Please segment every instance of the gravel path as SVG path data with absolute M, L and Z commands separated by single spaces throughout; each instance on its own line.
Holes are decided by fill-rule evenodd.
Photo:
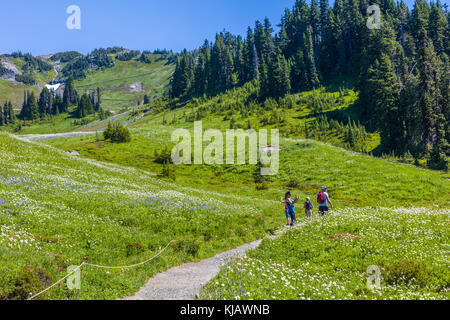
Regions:
M 253 242 L 231 250 L 221 253 L 211 258 L 195 263 L 186 263 L 180 266 L 174 267 L 165 272 L 161 273 L 150 279 L 148 283 L 134 296 L 125 298 L 124 300 L 193 300 L 206 284 L 216 276 L 222 266 L 231 259 L 244 256 L 248 250 L 257 248 L 261 242 L 261 240 Z
M 18 138 L 29 141 L 44 140 L 48 140 L 60 138 L 67 138 L 80 136 L 96 134 L 96 132 L 69 132 L 71 133 L 50 134 L 39 134 L 21 135 L 17 135 Z
M 186 263 L 180 266 L 174 267 L 151 278 L 145 286 L 134 296 L 124 298 L 124 300 L 194 300 L 201 291 L 203 287 L 217 275 L 222 267 L 231 259 L 245 256 L 248 251 L 256 248 L 261 244 L 262 240 L 258 240 L 219 254 L 211 258 L 195 263 Z M 290 228 L 286 228 L 281 230 L 269 238 L 274 238 L 286 232 Z M 301 227 L 302 223 L 296 226 L 296 228 Z

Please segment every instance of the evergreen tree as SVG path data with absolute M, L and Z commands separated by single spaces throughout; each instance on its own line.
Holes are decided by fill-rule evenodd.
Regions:
M 79 118 L 83 118 L 90 114 L 94 113 L 94 111 L 91 97 L 87 94 L 83 94 L 81 97 L 76 110 L 76 116 Z
M 144 99 L 143 103 L 145 104 L 149 104 L 150 102 L 149 98 L 147 94 L 144 95 Z
M 444 54 L 446 50 L 445 45 L 445 34 L 448 29 L 448 22 L 443 12 L 439 1 L 436 3 L 432 3 L 431 6 L 429 21 L 429 36 L 433 43 L 436 52 L 440 57 Z
M 7 125 L 6 121 L 5 123 L 4 115 L 3 111 L 4 107 L 3 108 L 1 104 L 0 106 L 0 126 Z M 7 105 L 7 104 L 6 102 L 5 105 L 5 109 Z
M 211 56 L 209 43 L 206 39 L 203 46 L 200 50 L 199 56 L 195 67 L 194 76 L 194 87 L 193 89 L 196 96 L 200 96 L 206 93 L 208 89 L 209 71 L 210 62 Z
M 247 36 L 246 40 L 244 44 L 243 53 L 243 61 L 242 82 L 248 82 L 258 77 L 259 69 L 259 65 L 258 56 L 256 52 L 256 49 L 254 41 L 254 37 L 252 29 L 249 27 L 247 31 Z
M 289 93 L 291 88 L 288 63 L 280 51 L 280 52 L 273 54 L 268 63 L 264 63 L 263 70 L 261 77 L 261 91 L 260 89 L 261 98 L 265 99 L 270 97 L 275 98 L 279 98 L 283 97 Z
M 426 29 L 422 29 L 418 34 L 420 38 L 418 44 L 418 69 L 420 73 L 419 80 L 419 85 L 418 89 L 419 93 L 418 101 L 421 114 L 421 126 L 422 138 L 420 151 L 423 156 L 429 152 L 429 146 L 434 144 L 433 143 L 435 133 L 434 130 L 434 117 L 440 117 L 442 112 L 440 107 L 441 95 L 440 89 L 441 85 L 440 80 L 440 74 L 439 70 L 440 62 L 434 51 L 433 45 L 430 39 L 428 38 Z
M 97 100 L 95 108 L 96 111 L 99 111 L 101 107 L 102 101 L 101 94 L 101 90 L 98 86 L 97 88 Z M 148 96 L 147 99 L 148 101 Z
M 449 160 L 448 156 L 450 153 L 450 145 L 446 139 L 445 128 L 445 119 L 442 113 L 441 113 L 436 116 L 435 125 L 435 129 L 436 137 L 430 154 L 430 158 L 428 162 L 428 166 L 432 169 L 448 171 L 449 167 Z
M 41 118 L 46 116 L 52 114 L 52 95 L 48 89 L 49 88 L 44 87 L 40 94 L 39 101 L 38 100 L 39 109 L 39 113 L 41 117 Z
M 63 95 L 63 101 L 62 110 L 59 111 L 62 112 L 68 112 L 70 107 L 74 105 L 78 102 L 78 95 L 74 87 L 74 80 L 72 76 L 70 76 L 66 82 L 66 83 Z

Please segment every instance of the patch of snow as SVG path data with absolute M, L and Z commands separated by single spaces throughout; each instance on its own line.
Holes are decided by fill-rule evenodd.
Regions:
M 52 85 L 49 84 L 46 84 L 45 87 L 51 91 L 55 92 L 59 89 L 62 84 L 60 83 Z

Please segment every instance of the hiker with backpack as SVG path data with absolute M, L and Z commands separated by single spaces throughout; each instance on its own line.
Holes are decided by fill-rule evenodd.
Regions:
M 319 213 L 322 217 L 323 216 L 329 211 L 328 203 L 333 209 L 333 205 L 331 201 L 327 192 L 327 188 L 328 187 L 324 186 L 317 196 L 317 201 L 319 205 Z
M 285 204 L 285 212 L 287 220 L 287 226 L 289 226 L 293 227 L 295 223 L 296 219 L 295 213 L 295 209 L 294 205 L 299 201 L 300 197 L 298 197 L 293 201 L 291 198 L 291 192 L 287 192 L 285 195 L 285 199 L 281 198 L 281 202 Z
M 307 220 L 309 218 L 310 222 L 312 219 L 312 211 L 314 207 L 313 203 L 311 202 L 309 197 L 307 197 L 306 200 L 305 204 L 304 202 L 304 207 Z

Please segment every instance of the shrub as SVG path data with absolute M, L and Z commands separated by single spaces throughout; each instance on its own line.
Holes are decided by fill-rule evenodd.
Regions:
M 103 134 L 104 135 L 104 139 L 107 140 L 108 140 L 112 139 L 113 135 L 114 129 L 111 123 L 112 122 L 109 122 L 107 127 Z
M 167 146 L 165 148 L 158 152 L 159 151 L 155 151 L 155 158 L 154 162 L 158 163 L 159 164 L 165 164 L 172 163 L 171 151 L 169 150 Z
M 157 176 L 160 178 L 167 178 L 173 180 L 175 180 L 175 176 L 173 171 L 171 169 L 170 165 L 167 163 L 166 162 L 163 166 L 161 173 Z
M 125 127 L 121 125 L 119 125 L 115 127 L 113 132 L 113 136 L 111 140 L 112 142 L 123 143 L 130 142 L 131 140 L 131 136 L 129 130 Z
M 269 188 L 269 183 L 265 181 L 260 182 L 262 183 L 257 183 L 256 186 L 256 190 L 260 191 L 264 190 L 268 190 Z
M 14 290 L 8 294 L 5 298 L 9 300 L 25 300 L 30 298 L 30 293 L 35 294 L 40 292 L 46 288 L 51 284 L 51 276 L 44 268 L 40 267 L 35 267 L 27 266 L 20 272 L 15 281 Z M 46 292 L 41 295 L 35 298 L 43 300 L 48 298 L 49 294 L 50 293 Z
M 415 284 L 421 286 L 421 287 L 426 286 L 427 281 L 429 276 L 425 264 L 422 262 L 415 261 L 411 259 L 405 259 L 392 264 L 385 267 L 386 273 L 384 277 L 385 281 L 389 284 L 396 285 L 400 285 L 404 284 L 406 285 Z
M 15 79 L 17 82 L 21 82 L 27 85 L 35 85 L 36 83 L 36 82 L 32 74 L 23 74 L 21 75 L 17 74 L 16 76 L 15 74 Z
M 126 253 L 127 257 L 140 254 L 144 252 L 145 252 L 145 247 L 142 243 L 138 242 L 134 243 L 131 243 L 127 245 L 126 249 Z
M 298 179 L 294 178 L 292 178 L 287 184 L 286 186 L 289 188 L 298 188 L 300 185 L 300 183 Z
M 111 142 L 121 143 L 130 142 L 131 140 L 131 136 L 129 130 L 125 127 L 121 125 L 118 125 L 114 126 L 110 123 L 109 123 L 107 128 L 103 133 L 105 141 L 106 140 L 111 140 Z
M 198 255 L 198 251 L 200 250 L 200 242 L 197 240 L 186 240 L 188 241 L 184 241 L 176 242 L 174 247 L 176 251 L 183 252 L 184 252 L 189 255 L 195 257 Z

